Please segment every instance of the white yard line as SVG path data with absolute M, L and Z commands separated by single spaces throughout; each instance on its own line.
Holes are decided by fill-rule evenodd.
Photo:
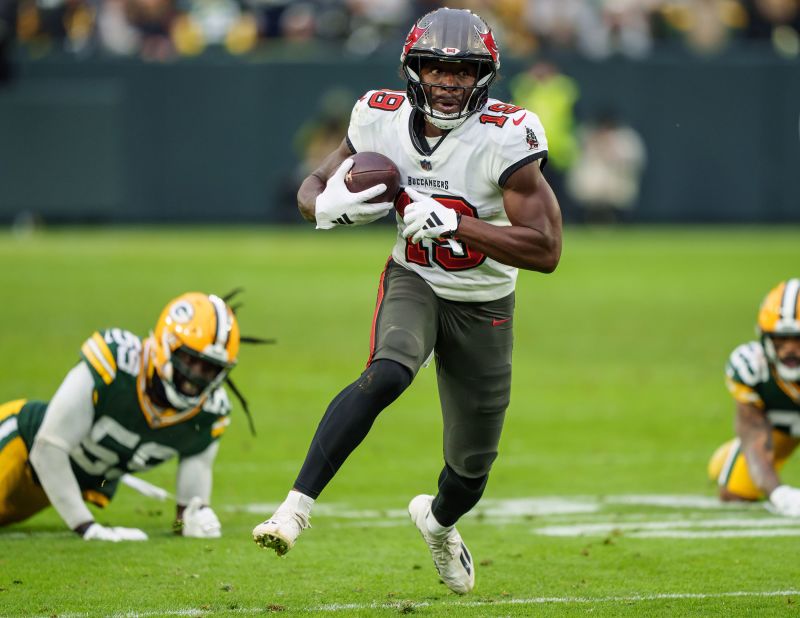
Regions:
M 728 530 L 706 531 L 682 530 L 670 530 L 647 532 L 638 532 L 626 536 L 637 538 L 695 539 L 738 538 L 794 537 L 800 536 L 800 527 L 793 528 L 755 529 Z
M 597 536 L 609 534 L 615 531 L 639 533 L 645 531 L 652 533 L 686 529 L 723 528 L 742 528 L 750 530 L 761 528 L 778 528 L 791 530 L 800 534 L 800 520 L 778 517 L 768 518 L 725 518 L 704 520 L 700 519 L 691 519 L 660 521 L 583 523 L 579 524 L 558 526 L 549 526 L 533 529 L 535 533 L 546 536 L 580 536 L 584 535 Z M 654 537 L 654 533 L 645 536 Z
M 786 590 L 784 591 L 740 591 L 713 593 L 664 593 L 648 595 L 615 596 L 594 598 L 588 597 L 542 597 L 501 599 L 485 601 L 459 601 L 434 603 L 426 602 L 415 603 L 410 601 L 393 603 L 351 604 L 330 604 L 310 608 L 305 611 L 320 612 L 344 612 L 369 609 L 395 609 L 405 607 L 421 608 L 428 607 L 474 607 L 516 605 L 577 604 L 622 603 L 645 602 L 663 600 L 701 599 L 711 599 L 745 597 L 770 597 L 799 595 L 800 591 L 796 590 Z
M 517 606 L 559 604 L 585 604 L 641 603 L 664 600 L 694 600 L 736 598 L 758 598 L 800 595 L 800 590 L 779 590 L 777 591 L 735 591 L 712 593 L 665 593 L 628 595 L 597 597 L 554 597 L 502 598 L 493 600 L 422 602 L 403 600 L 391 603 L 355 603 L 327 604 L 302 608 L 290 604 L 285 607 L 286 611 L 295 612 L 320 613 L 344 613 L 362 610 L 389 610 L 396 611 L 402 608 L 443 608 L 452 607 L 475 608 L 491 606 Z M 183 616 L 212 615 L 216 613 L 214 609 L 197 607 L 124 612 L 110 614 L 111 618 L 149 618 L 155 616 Z M 264 613 L 267 605 L 258 607 L 227 609 L 221 609 L 221 613 L 247 615 Z M 59 613 L 59 618 L 83 618 L 89 614 L 83 613 Z
M 467 517 L 499 517 L 505 519 L 559 515 L 575 515 L 596 513 L 612 505 L 660 507 L 669 509 L 731 511 L 753 510 L 763 513 L 763 506 L 756 504 L 725 504 L 713 497 L 698 495 L 631 494 L 603 496 L 547 496 L 504 499 L 484 499 Z M 347 519 L 404 519 L 408 516 L 405 508 L 375 509 L 356 508 L 346 503 L 323 503 L 315 504 L 314 514 Z M 230 511 L 245 512 L 268 516 L 278 507 L 279 503 L 251 503 L 240 505 L 230 505 L 223 507 Z

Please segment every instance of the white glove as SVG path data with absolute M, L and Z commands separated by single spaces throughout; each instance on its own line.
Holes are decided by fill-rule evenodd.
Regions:
M 345 184 L 345 176 L 354 164 L 354 160 L 349 158 L 344 161 L 333 175 L 329 178 L 325 190 L 316 198 L 315 207 L 316 229 L 330 229 L 337 225 L 360 225 L 372 222 L 386 215 L 393 207 L 393 202 L 386 202 L 367 204 L 367 201 L 383 193 L 387 188 L 386 184 L 381 183 L 357 193 L 351 193 Z
M 83 534 L 83 539 L 88 541 L 92 540 L 113 542 L 128 541 L 144 541 L 148 540 L 147 534 L 140 529 L 120 527 L 107 527 L 95 522 L 91 524 Z
M 781 485 L 772 491 L 769 497 L 770 502 L 777 514 L 792 517 L 800 517 L 800 490 L 786 485 Z
M 456 231 L 460 222 L 460 217 L 456 211 L 444 206 L 434 199 L 419 192 L 412 188 L 408 187 L 404 191 L 413 201 L 405 208 L 403 218 L 406 227 L 402 234 L 405 239 L 411 236 L 411 242 L 416 244 L 425 238 L 438 238 L 449 235 Z M 459 245 L 453 241 L 450 246 L 454 248 Z
M 221 525 L 219 520 L 214 511 L 208 506 L 203 505 L 202 500 L 198 497 L 193 497 L 183 512 L 182 518 L 183 522 L 182 531 L 182 535 L 186 537 L 203 538 L 217 538 L 221 537 Z

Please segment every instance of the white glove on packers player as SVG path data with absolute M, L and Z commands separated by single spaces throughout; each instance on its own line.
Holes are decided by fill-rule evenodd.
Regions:
M 348 158 L 342 163 L 334 174 L 329 178 L 325 190 L 316 198 L 315 207 L 316 229 L 328 230 L 338 225 L 360 225 L 369 223 L 385 216 L 393 207 L 393 202 L 385 202 L 370 204 L 366 202 L 386 191 L 387 187 L 382 183 L 369 188 L 357 193 L 352 193 L 347 187 L 344 180 L 347 173 L 354 164 L 353 158 Z
M 193 497 L 183 512 L 182 517 L 182 535 L 186 537 L 201 538 L 217 538 L 221 537 L 221 525 L 219 520 L 215 513 L 210 507 L 203 504 L 202 500 L 198 497 Z
M 135 528 L 115 527 L 107 527 L 95 522 L 88 527 L 83 534 L 82 538 L 88 541 L 92 540 L 113 542 L 128 541 L 144 541 L 148 540 L 147 534 L 141 530 Z
M 774 510 L 777 514 L 792 517 L 800 517 L 800 490 L 786 485 L 781 485 L 772 491 L 769 497 L 770 502 Z
M 411 243 L 417 243 L 426 238 L 448 238 L 457 230 L 462 216 L 456 211 L 444 206 L 434 199 L 419 192 L 412 188 L 408 187 L 404 191 L 413 201 L 405 208 L 403 218 L 406 227 L 402 234 L 405 239 L 411 236 Z

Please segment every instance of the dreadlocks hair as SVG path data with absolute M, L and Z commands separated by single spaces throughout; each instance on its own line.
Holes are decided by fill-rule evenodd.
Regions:
M 256 436 L 256 432 L 249 406 L 247 401 L 239 389 L 228 375 L 225 379 L 225 382 L 241 404 L 247 419 L 251 435 Z M 234 314 L 245 304 L 241 302 L 234 304 L 230 301 L 245 290 L 241 287 L 237 287 L 232 290 L 222 297 L 223 301 L 230 306 Z M 260 345 L 267 345 L 276 344 L 277 340 L 273 338 L 265 338 L 250 336 L 240 336 L 240 342 L 249 344 Z

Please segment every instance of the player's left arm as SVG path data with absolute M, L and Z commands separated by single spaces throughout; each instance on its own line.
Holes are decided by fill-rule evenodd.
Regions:
M 219 448 L 219 441 L 215 440 L 203 451 L 195 455 L 182 458 L 178 465 L 176 483 L 176 530 L 184 536 L 206 538 L 216 538 L 221 536 L 221 525 L 216 515 L 209 505 L 211 493 L 213 476 L 213 464 Z
M 462 217 L 454 236 L 471 247 L 506 265 L 546 273 L 552 273 L 559 263 L 562 246 L 562 221 L 560 209 L 556 196 L 541 172 L 538 161 L 533 161 L 515 171 L 508 179 L 503 188 L 503 203 L 511 226 L 497 226 L 472 217 Z

